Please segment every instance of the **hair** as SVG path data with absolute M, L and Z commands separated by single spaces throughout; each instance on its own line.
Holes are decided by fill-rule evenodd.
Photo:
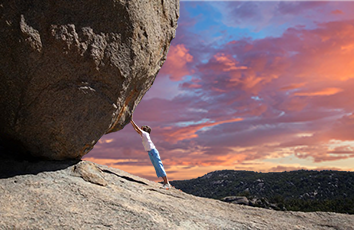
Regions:
M 148 132 L 150 135 L 151 131 L 151 127 L 150 127 L 146 125 L 142 127 L 143 131 Z

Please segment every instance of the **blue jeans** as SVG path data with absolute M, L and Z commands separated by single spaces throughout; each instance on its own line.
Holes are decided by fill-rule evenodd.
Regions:
M 160 158 L 159 153 L 157 149 L 153 149 L 149 151 L 148 152 L 149 156 L 152 163 L 155 169 L 157 177 L 162 177 L 166 176 L 166 173 L 164 169 L 163 164 Z

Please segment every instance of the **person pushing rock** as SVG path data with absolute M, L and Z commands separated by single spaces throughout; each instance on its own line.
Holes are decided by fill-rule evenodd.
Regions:
M 163 186 L 160 188 L 168 189 L 172 188 L 168 180 L 167 175 L 164 169 L 163 164 L 158 151 L 153 143 L 150 138 L 151 128 L 148 126 L 143 126 L 140 128 L 136 125 L 132 118 L 130 122 L 135 130 L 142 138 L 142 143 L 144 147 L 145 151 L 147 151 L 151 161 L 155 169 L 157 177 L 161 177 L 163 180 Z

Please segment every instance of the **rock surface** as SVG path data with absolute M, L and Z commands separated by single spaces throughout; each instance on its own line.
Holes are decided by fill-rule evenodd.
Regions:
M 234 204 L 243 205 L 248 205 L 254 207 L 260 207 L 269 209 L 286 211 L 286 209 L 284 206 L 284 205 L 274 203 L 270 203 L 267 198 L 254 198 L 248 199 L 247 197 L 243 196 L 228 196 L 221 199 L 221 201 L 222 201 Z
M 190 195 L 173 188 L 169 190 L 160 189 L 160 184 L 132 175 L 120 170 L 84 161 L 74 161 L 20 162 L 1 160 L 0 167 L 0 229 L 250 229 L 273 229 L 277 230 L 292 229 L 328 229 L 347 230 L 354 229 L 354 219 L 352 215 L 318 212 L 313 213 L 295 212 L 284 212 L 231 204 L 215 200 Z M 99 185 L 95 182 L 97 178 L 104 180 L 106 185 Z
M 241 196 L 227 196 L 229 197 L 225 197 L 221 199 L 222 201 L 232 203 L 234 204 L 249 205 L 250 202 L 249 201 L 247 197 Z
M 122 129 L 129 121 L 133 111 L 153 82 L 166 57 L 170 43 L 175 35 L 179 13 L 179 0 L 146 1 L 134 0 L 58 0 L 54 1 L 44 0 L 14 0 L 10 1 L 0 0 L 0 139 L 11 146 L 17 146 L 23 153 L 55 160 L 72 159 L 79 159 L 89 151 L 103 134 Z

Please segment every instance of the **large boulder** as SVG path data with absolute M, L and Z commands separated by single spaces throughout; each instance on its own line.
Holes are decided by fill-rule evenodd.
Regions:
M 3 143 L 8 143 L 12 146 L 20 146 L 25 155 L 57 160 L 68 159 L 78 159 L 90 151 L 102 135 L 122 129 L 129 121 L 133 111 L 153 82 L 166 57 L 170 43 L 175 35 L 179 13 L 179 0 L 144 1 L 138 0 L 19 0 L 0 0 L 0 138 Z

